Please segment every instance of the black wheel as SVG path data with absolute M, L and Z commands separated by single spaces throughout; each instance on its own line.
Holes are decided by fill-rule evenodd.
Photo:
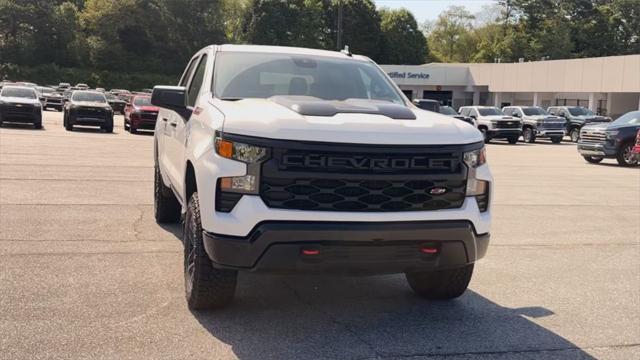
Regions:
M 602 157 L 584 156 L 583 157 L 587 162 L 597 164 L 595 163 L 600 163 L 603 159 L 603 157 Z
M 107 125 L 106 127 L 105 125 L 104 131 L 107 133 L 113 133 L 113 125 Z
M 555 144 L 558 144 L 562 142 L 563 138 L 564 137 L 558 136 L 556 137 L 551 137 L 551 142 Z
M 180 219 L 181 211 L 181 207 L 175 196 L 170 188 L 166 187 L 163 183 L 158 165 L 156 163 L 154 174 L 154 214 L 157 223 L 177 223 Z
M 129 130 L 131 134 L 135 134 L 137 133 L 137 129 L 131 124 L 130 126 L 129 124 Z
M 518 141 L 519 136 L 512 136 L 508 138 L 507 139 L 508 143 L 511 144 L 516 144 Z
M 203 246 L 203 233 L 201 225 L 198 196 L 196 191 L 190 198 L 186 214 L 183 239 L 184 243 L 184 260 L 185 294 L 189 309 L 195 310 L 214 309 L 225 307 L 231 303 L 234 297 L 237 280 L 237 271 L 218 269 L 214 268 Z
M 466 290 L 471 279 L 474 267 L 475 265 L 471 264 L 460 268 L 428 272 L 410 273 L 405 274 L 409 285 L 416 294 L 426 299 L 435 300 L 447 300 L 456 298 L 462 295 Z
M 37 129 L 42 129 L 42 121 L 40 120 L 34 123 L 34 128 Z
M 534 143 L 536 139 L 536 136 L 532 128 L 531 128 L 528 127 L 523 130 L 522 138 L 523 137 L 524 142 L 530 143 Z
M 73 131 L 73 124 L 69 118 L 68 119 L 68 115 L 66 118 L 65 129 L 68 131 Z
M 574 128 L 570 131 L 570 135 L 569 133 L 572 142 L 578 142 L 580 135 L 580 131 L 578 128 Z
M 627 142 L 621 145 L 616 155 L 616 159 L 619 165 L 627 167 L 637 165 L 638 161 L 634 154 L 632 150 L 634 145 L 633 142 Z
M 481 128 L 479 129 L 483 136 L 484 140 L 485 143 L 489 144 L 491 139 L 490 139 L 487 133 L 487 129 L 485 128 Z

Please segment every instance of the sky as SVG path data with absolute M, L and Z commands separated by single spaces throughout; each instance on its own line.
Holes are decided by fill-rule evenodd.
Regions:
M 496 2 L 493 0 L 374 0 L 378 8 L 379 7 L 399 8 L 404 7 L 411 11 L 416 18 L 419 24 L 422 23 L 426 20 L 435 20 L 440 13 L 453 5 L 464 6 L 472 13 L 476 13 L 481 9 L 483 5 L 488 5 Z

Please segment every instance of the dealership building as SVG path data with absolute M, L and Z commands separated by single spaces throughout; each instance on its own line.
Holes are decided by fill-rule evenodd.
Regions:
M 381 66 L 410 99 L 424 98 L 437 100 L 456 109 L 466 105 L 492 105 L 500 107 L 511 105 L 534 105 L 546 108 L 553 105 L 583 106 L 599 113 L 615 117 L 628 111 L 640 109 L 640 54 L 608 57 L 511 63 L 457 63 L 451 64 L 433 63 L 422 65 L 385 65 Z

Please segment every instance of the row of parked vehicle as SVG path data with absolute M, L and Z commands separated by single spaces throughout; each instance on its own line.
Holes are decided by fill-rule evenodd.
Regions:
M 535 143 L 537 139 L 543 138 L 559 144 L 566 135 L 574 142 L 578 143 L 578 151 L 589 163 L 599 163 L 605 158 L 615 158 L 621 166 L 632 166 L 639 163 L 634 151 L 637 136 L 640 132 L 640 111 L 630 112 L 615 121 L 608 117 L 598 115 L 589 109 L 578 106 L 553 106 L 545 109 L 535 106 L 507 106 L 501 109 L 490 106 L 462 106 L 457 112 L 449 106 L 442 106 L 437 100 L 425 99 L 416 99 L 412 102 L 421 109 L 432 111 L 457 118 L 473 125 L 484 135 L 485 142 L 489 143 L 492 139 L 505 139 L 511 144 L 517 143 L 521 137 L 526 143 Z
M 133 134 L 141 130 L 154 130 L 158 112 L 158 108 L 151 106 L 149 90 L 142 92 L 132 92 L 122 89 L 113 89 L 108 92 L 102 88 L 91 90 L 87 84 L 78 84 L 72 87 L 69 83 L 61 83 L 57 86 L 41 86 L 31 83 L 14 83 L 2 82 L 0 86 L 0 127 L 4 122 L 31 123 L 37 129 L 42 128 L 42 111 L 50 108 L 64 112 L 63 119 L 63 125 L 69 131 L 73 131 L 75 126 L 96 126 L 109 133 L 113 132 L 113 115 L 117 112 L 123 114 L 125 119 L 125 129 Z

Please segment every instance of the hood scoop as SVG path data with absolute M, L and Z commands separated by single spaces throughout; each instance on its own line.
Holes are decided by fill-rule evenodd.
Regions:
M 335 100 L 331 101 L 309 96 L 273 96 L 268 99 L 302 115 L 331 117 L 339 113 L 348 113 L 367 114 L 382 115 L 393 119 L 402 120 L 415 120 L 416 116 L 410 109 L 405 106 L 388 102 L 375 100 L 357 99 L 349 99 L 342 101 Z

